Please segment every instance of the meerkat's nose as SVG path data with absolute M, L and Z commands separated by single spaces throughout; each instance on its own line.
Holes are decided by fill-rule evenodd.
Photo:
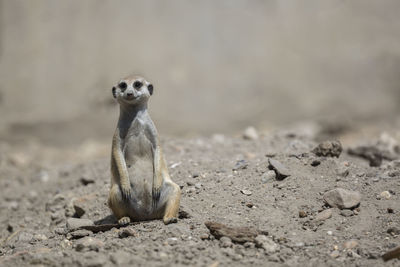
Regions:
M 133 94 L 133 92 L 127 92 L 127 96 L 132 96 Z

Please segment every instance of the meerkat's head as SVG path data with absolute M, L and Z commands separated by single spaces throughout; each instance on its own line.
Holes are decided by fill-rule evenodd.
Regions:
M 129 76 L 129 77 L 122 79 L 117 85 L 112 87 L 112 94 L 115 99 L 120 103 L 125 103 L 131 105 L 135 105 L 147 102 L 149 98 L 153 93 L 153 85 L 147 81 L 143 77 L 137 76 Z

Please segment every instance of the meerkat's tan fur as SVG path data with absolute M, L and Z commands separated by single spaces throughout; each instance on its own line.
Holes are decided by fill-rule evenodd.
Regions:
M 165 224 L 177 222 L 181 191 L 179 186 L 172 181 L 169 175 L 167 167 L 160 145 L 156 128 L 147 110 L 147 102 L 153 91 L 153 86 L 143 78 L 138 76 L 129 76 L 119 82 L 112 90 L 113 96 L 120 105 L 120 115 L 115 133 L 112 142 L 111 165 L 111 187 L 108 200 L 108 204 L 120 224 L 126 224 L 132 221 L 138 221 L 162 218 Z

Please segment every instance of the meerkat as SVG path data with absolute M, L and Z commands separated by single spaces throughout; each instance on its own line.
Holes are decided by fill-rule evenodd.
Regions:
M 117 218 L 119 224 L 124 225 L 134 221 L 162 219 L 165 224 L 177 222 L 181 193 L 180 187 L 171 180 L 160 145 L 156 128 L 148 112 L 148 101 L 153 92 L 153 85 L 140 76 L 130 76 L 121 80 L 117 85 L 112 87 L 112 94 L 119 104 L 120 108 L 120 115 L 112 141 L 111 166 L 111 187 L 108 199 L 108 204 L 113 213 Z

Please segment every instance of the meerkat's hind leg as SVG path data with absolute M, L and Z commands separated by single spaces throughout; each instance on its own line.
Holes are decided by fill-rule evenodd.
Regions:
M 118 184 L 114 184 L 111 188 L 108 199 L 108 205 L 112 211 L 114 215 L 118 220 L 119 225 L 124 225 L 129 223 L 131 218 L 127 217 L 127 215 L 126 200 L 124 200 L 119 186 Z
M 169 181 L 165 183 L 165 188 L 162 189 L 166 191 L 165 193 L 167 193 L 163 196 L 161 198 L 165 197 L 166 202 L 164 216 L 163 215 L 163 220 L 164 224 L 176 223 L 178 220 L 178 215 L 180 202 L 181 192 L 180 187 L 176 184 L 171 181 Z

